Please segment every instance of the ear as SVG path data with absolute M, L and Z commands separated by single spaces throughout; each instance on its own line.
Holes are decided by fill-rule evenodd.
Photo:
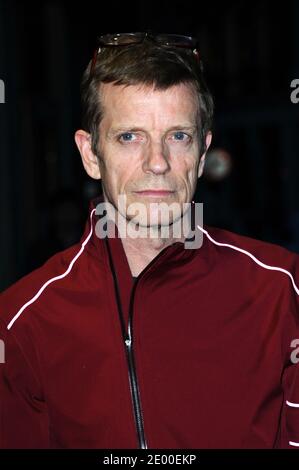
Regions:
M 206 149 L 202 156 L 201 156 L 199 165 L 198 170 L 198 179 L 202 175 L 204 167 L 205 161 L 206 153 L 211 143 L 212 139 L 212 133 L 209 131 L 206 136 Z
M 83 165 L 87 173 L 91 178 L 96 179 L 101 179 L 101 175 L 98 160 L 96 156 L 92 151 L 91 146 L 91 138 L 90 134 L 83 130 L 77 130 L 74 137 L 77 146 L 81 155 Z

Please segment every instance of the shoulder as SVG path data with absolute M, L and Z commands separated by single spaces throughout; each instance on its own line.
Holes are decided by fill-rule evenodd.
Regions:
M 284 269 L 291 269 L 299 277 L 299 254 L 291 251 L 282 246 L 239 234 L 231 231 L 210 226 L 204 226 L 204 229 L 209 233 L 203 236 L 209 236 L 214 240 L 208 239 L 216 248 L 219 254 L 223 256 L 236 257 L 241 263 L 245 263 L 249 261 L 249 254 L 251 255 L 263 263 L 280 267 Z M 224 245 L 232 245 L 230 246 L 222 246 Z M 214 242 L 220 243 L 218 245 Z M 248 253 L 244 253 L 246 250 Z
M 230 231 L 209 226 L 204 226 L 206 242 L 213 253 L 213 262 L 220 279 L 227 284 L 234 286 L 238 285 L 238 291 L 250 293 L 254 297 L 262 294 L 268 298 L 273 303 L 275 298 L 278 303 L 283 297 L 285 300 L 285 304 L 291 302 L 295 306 L 295 310 L 299 312 L 299 255 L 279 245 L 272 243 L 263 241 L 235 233 Z
M 67 271 L 72 260 L 80 248 L 80 244 L 75 244 L 69 248 L 57 253 L 47 260 L 43 265 L 21 278 L 1 293 L 0 294 L 0 321 L 7 327 L 17 313 L 23 307 L 29 302 L 36 300 L 50 284 L 56 280 L 62 280 L 64 275 Z

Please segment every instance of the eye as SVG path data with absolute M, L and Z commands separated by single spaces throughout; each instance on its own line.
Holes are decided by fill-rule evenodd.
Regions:
M 174 135 L 175 139 L 178 140 L 184 140 L 184 138 L 186 135 L 185 133 L 181 132 L 176 132 Z
M 184 132 L 180 131 L 177 131 L 172 134 L 172 139 L 176 141 L 179 141 L 186 142 L 190 140 L 190 136 Z
M 119 140 L 122 142 L 131 142 L 135 140 L 134 137 L 136 138 L 136 136 L 131 132 L 124 132 L 126 133 L 122 133 L 119 137 Z

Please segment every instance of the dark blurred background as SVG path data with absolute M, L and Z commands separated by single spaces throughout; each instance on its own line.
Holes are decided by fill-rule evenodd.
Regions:
M 204 175 L 199 181 L 196 199 L 204 204 L 204 222 L 249 236 L 279 244 L 299 253 L 299 162 L 299 105 L 291 102 L 291 81 L 299 76 L 299 1 L 292 0 L 276 3 L 266 0 L 216 2 L 212 0 L 190 4 L 180 1 L 136 2 L 85 2 L 76 4 L 64 1 L 18 2 L 11 0 L 0 0 L 0 78 L 5 83 L 5 103 L 0 104 L 0 211 L 1 218 L 0 291 L 44 262 L 49 256 L 79 240 L 87 215 L 89 200 L 99 193 L 101 186 L 86 175 L 73 139 L 74 131 L 80 127 L 80 78 L 94 50 L 97 35 L 103 32 L 124 32 L 150 29 L 160 32 L 192 34 L 198 36 L 207 79 L 216 103 L 213 145 L 208 157 Z

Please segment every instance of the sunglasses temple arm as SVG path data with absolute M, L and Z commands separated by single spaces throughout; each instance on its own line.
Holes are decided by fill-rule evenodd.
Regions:
M 199 63 L 200 61 L 200 57 L 199 52 L 196 47 L 195 49 L 194 47 L 193 51 L 192 51 L 195 56 L 196 59 Z
M 96 63 L 98 54 L 100 51 L 100 49 L 96 49 L 94 52 L 93 57 L 91 63 L 89 75 L 89 79 L 90 79 L 93 73 L 94 68 Z

